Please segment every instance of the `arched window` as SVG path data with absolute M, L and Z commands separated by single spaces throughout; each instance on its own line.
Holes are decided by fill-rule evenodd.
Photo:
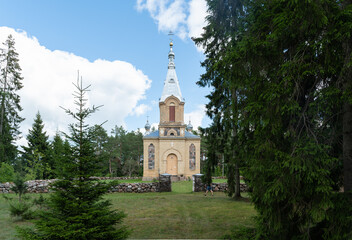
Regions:
M 172 103 L 170 103 L 169 110 L 169 121 L 171 122 L 175 122 L 175 105 L 172 101 Z
M 196 166 L 196 149 L 194 144 L 191 144 L 189 148 L 189 166 L 190 170 L 195 170 Z
M 148 147 L 148 169 L 154 169 L 155 161 L 155 148 L 153 144 L 150 144 Z

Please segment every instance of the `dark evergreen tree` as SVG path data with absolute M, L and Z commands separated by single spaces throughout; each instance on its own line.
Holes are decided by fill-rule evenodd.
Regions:
M 229 188 L 228 195 L 236 198 L 240 198 L 240 176 L 239 167 L 245 165 L 245 163 L 241 153 L 239 129 L 239 116 L 241 113 L 239 110 L 240 104 L 238 99 L 242 97 L 241 88 L 236 84 L 234 84 L 234 79 L 240 77 L 233 72 L 233 63 L 228 60 L 228 56 L 231 52 L 232 46 L 237 41 L 231 41 L 232 38 L 241 39 L 243 30 L 245 25 L 244 17 L 246 12 L 243 7 L 243 1 L 208 1 L 210 14 L 207 18 L 209 23 L 205 28 L 205 32 L 201 38 L 195 39 L 196 44 L 204 46 L 207 57 L 201 65 L 206 68 L 206 72 L 197 83 L 200 86 L 212 86 L 212 92 L 206 97 L 210 100 L 207 106 L 207 115 L 214 121 L 214 126 L 207 131 L 214 130 L 217 132 L 208 135 L 217 135 L 221 143 L 218 149 L 223 156 L 227 167 L 227 175 Z M 236 31 L 236 35 L 232 34 Z M 239 146 L 235 148 L 232 146 Z
M 17 148 L 14 142 L 20 137 L 19 125 L 24 119 L 19 114 L 22 109 L 20 102 L 20 97 L 16 92 L 23 87 L 22 83 L 21 70 L 19 63 L 18 54 L 15 48 L 15 42 L 12 36 L 10 34 L 4 44 L 3 42 L 4 48 L 0 49 L 0 99 L 0 162 L 14 163 L 17 153 Z
M 37 171 L 33 172 L 35 179 L 47 179 L 53 177 L 53 172 L 54 164 L 52 159 L 51 152 L 50 144 L 48 140 L 48 136 L 44 130 L 44 124 L 41 117 L 40 113 L 38 112 L 35 119 L 31 129 L 30 129 L 28 134 L 26 138 L 28 146 L 22 146 L 24 151 L 23 156 L 23 160 L 25 165 L 29 171 L 34 170 L 32 169 L 37 169 Z
M 62 166 L 67 158 L 69 158 L 70 154 L 70 146 L 67 140 L 64 141 L 58 132 L 57 132 L 54 137 L 52 142 L 51 142 L 52 162 L 53 162 L 52 171 L 54 173 L 54 177 L 63 177 L 64 175 L 64 166 Z
M 65 110 L 67 114 L 73 117 L 76 122 L 69 125 L 70 134 L 65 134 L 72 144 L 71 149 L 71 156 L 65 160 L 64 165 L 65 176 L 61 179 L 53 184 L 54 192 L 50 195 L 48 205 L 48 210 L 40 214 L 40 219 L 35 223 L 36 231 L 22 230 L 23 236 L 28 239 L 124 239 L 128 235 L 125 227 L 121 226 L 121 223 L 124 213 L 110 210 L 111 202 L 102 199 L 103 195 L 107 192 L 110 186 L 107 184 L 91 178 L 97 173 L 97 166 L 99 163 L 95 155 L 95 151 L 92 144 L 92 139 L 86 119 L 99 108 L 97 107 L 87 108 L 85 95 L 89 87 L 83 87 L 82 82 L 77 82 L 74 96 L 77 111 Z
M 258 212 L 258 220 L 257 237 L 267 239 L 351 239 L 351 207 L 351 199 L 348 195 L 352 181 L 351 106 L 352 100 L 351 81 L 351 44 L 352 26 L 351 1 L 264 1 L 208 0 L 208 23 L 202 36 L 195 41 L 205 47 L 206 60 L 201 64 L 207 69 L 200 82 L 201 86 L 211 85 L 214 89 L 207 107 L 209 112 L 222 118 L 221 124 L 227 132 L 231 132 L 235 158 L 239 157 L 246 165 L 244 173 L 252 190 L 251 198 Z M 339 194 L 333 190 L 341 188 L 342 164 L 344 168 L 344 178 L 345 194 Z M 231 108 L 218 111 L 217 108 L 222 105 Z

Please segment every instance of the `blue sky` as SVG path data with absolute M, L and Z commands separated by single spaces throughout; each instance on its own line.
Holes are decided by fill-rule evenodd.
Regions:
M 92 104 L 105 106 L 89 121 L 96 123 L 109 120 L 104 126 L 109 133 L 113 125 L 123 125 L 128 131 L 144 127 L 148 114 L 150 123 L 156 125 L 159 121 L 159 109 L 158 104 L 167 70 L 169 43 L 168 31 L 176 33 L 173 37 L 176 69 L 182 93 L 186 101 L 185 108 L 185 121 L 191 118 L 193 125 L 205 127 L 209 122 L 204 115 L 204 105 L 207 101 L 205 95 L 209 94 L 209 90 L 198 87 L 196 82 L 204 70 L 199 66 L 204 57 L 201 49 L 196 47 L 190 37 L 199 35 L 204 24 L 205 8 L 205 0 L 109 0 L 101 1 L 77 0 L 73 1 L 63 0 L 58 1 L 38 0 L 34 1 L 22 0 L 0 0 L 2 11 L 0 15 L 0 39 L 3 43 L 8 34 L 13 34 L 16 40 L 16 48 L 20 55 L 20 63 L 23 70 L 24 88 L 20 93 L 24 109 L 23 114 L 26 119 L 21 129 L 25 137 L 33 122 L 36 112 L 40 111 L 48 132 L 51 136 L 57 129 L 67 131 L 67 123 L 71 121 L 58 106 L 71 107 L 73 88 L 71 82 L 76 81 L 78 69 L 82 75 L 84 83 L 92 85 L 89 97 Z

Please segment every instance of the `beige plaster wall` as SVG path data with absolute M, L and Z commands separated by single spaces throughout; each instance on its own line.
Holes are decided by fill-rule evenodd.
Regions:
M 159 170 L 161 174 L 166 173 L 167 165 L 167 156 L 170 154 L 174 154 L 177 156 L 178 164 L 178 176 L 190 177 L 194 174 L 200 173 L 200 139 L 180 139 L 169 137 L 171 138 L 149 139 L 144 139 L 144 171 L 143 178 L 144 180 L 156 178 L 159 176 Z M 148 146 L 152 143 L 155 147 L 155 167 L 152 171 L 148 169 Z M 195 170 L 189 170 L 189 146 L 193 143 L 196 148 L 196 166 Z

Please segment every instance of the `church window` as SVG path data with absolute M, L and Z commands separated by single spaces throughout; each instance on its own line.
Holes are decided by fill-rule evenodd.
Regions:
M 169 110 L 169 121 L 171 122 L 175 122 L 175 107 L 172 103 L 172 106 L 170 103 Z
M 148 169 L 154 169 L 155 161 L 155 148 L 153 144 L 150 144 L 148 148 Z
M 189 166 L 190 170 L 195 170 L 196 164 L 196 149 L 194 144 L 191 144 L 189 148 Z

